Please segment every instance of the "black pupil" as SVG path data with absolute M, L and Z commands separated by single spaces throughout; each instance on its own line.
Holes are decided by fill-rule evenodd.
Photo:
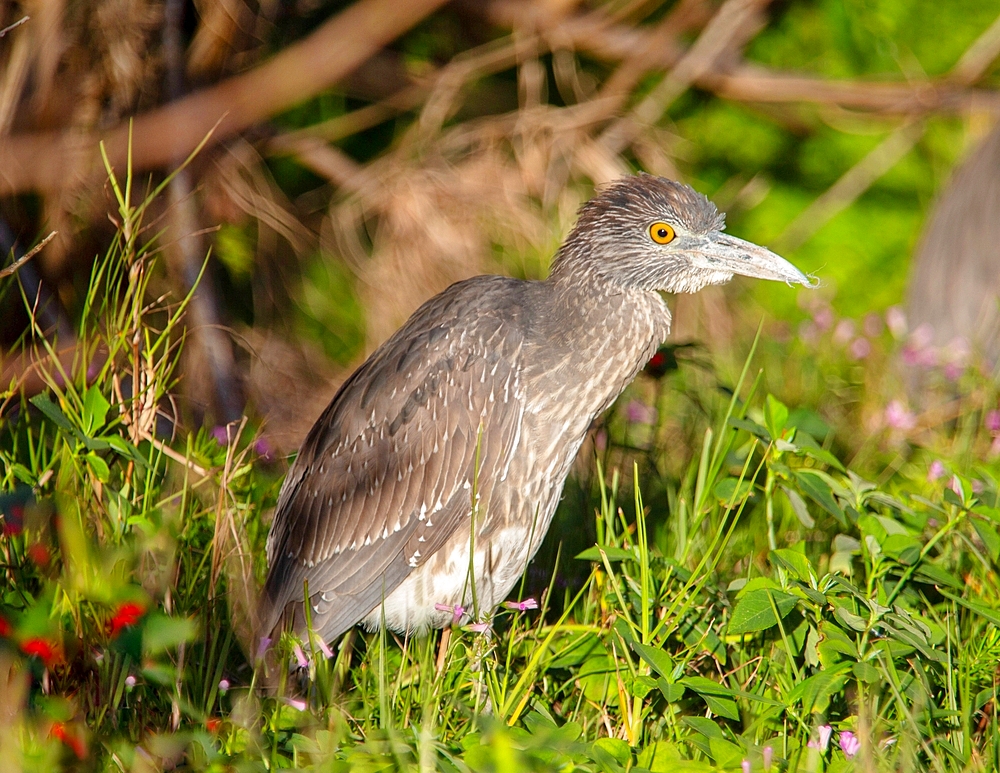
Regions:
M 662 238 L 666 238 L 668 234 L 668 233 L 666 229 L 661 227 L 657 231 L 657 233 L 658 237 Z

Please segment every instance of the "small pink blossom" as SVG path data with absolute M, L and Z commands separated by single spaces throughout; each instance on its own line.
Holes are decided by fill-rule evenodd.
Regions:
M 453 624 L 458 622 L 462 618 L 466 611 L 464 607 L 460 605 L 453 606 L 437 603 L 436 603 L 434 608 L 438 611 L 451 612 L 453 615 Z
M 965 371 L 965 366 L 960 363 L 952 361 L 945 364 L 943 369 L 943 373 L 946 379 L 950 381 L 958 381 Z
M 741 763 L 741 769 L 742 773 L 751 773 L 751 762 L 747 759 L 743 759 Z
M 314 640 L 318 648 L 327 659 L 333 658 L 333 653 L 331 649 L 326 642 L 322 637 L 317 636 Z
M 871 312 L 865 316 L 863 326 L 865 335 L 871 338 L 877 338 L 883 332 L 883 321 L 877 313 Z
M 126 677 L 125 683 L 126 689 L 130 690 L 135 687 L 137 681 L 135 675 L 130 675 Z
M 263 436 L 255 440 L 253 446 L 254 451 L 263 461 L 268 462 L 273 461 L 274 457 L 274 449 L 270 442 Z
M 286 704 L 299 711 L 305 711 L 307 706 L 305 701 L 288 697 L 284 697 L 284 701 Z
M 834 314 L 832 310 L 829 306 L 823 306 L 816 310 L 813 315 L 813 321 L 815 325 L 820 332 L 824 332 L 830 329 L 834 322 Z
M 853 320 L 844 318 L 839 322 L 834 329 L 833 340 L 835 344 L 842 346 L 848 343 L 855 336 L 856 326 Z
M 964 498 L 965 494 L 964 493 L 962 484 L 958 476 L 953 475 L 949 486 L 954 493 L 960 498 Z
M 824 752 L 827 750 L 832 733 L 832 727 L 829 725 L 822 725 L 817 728 L 819 739 L 819 749 Z
M 859 337 L 853 340 L 848 350 L 848 354 L 851 359 L 859 360 L 867 358 L 871 353 L 872 349 L 871 344 L 867 338 L 863 337 Z
M 211 433 L 213 437 L 218 443 L 220 445 L 227 446 L 229 441 L 228 436 L 228 428 L 224 425 L 217 425 L 212 429 Z
M 798 336 L 803 342 L 809 345 L 815 345 L 819 338 L 820 332 L 815 323 L 811 321 L 807 320 L 801 323 L 798 330 Z
M 985 417 L 985 425 L 987 430 L 994 434 L 1000 433 L 1000 410 L 994 410 L 988 411 Z
M 293 654 L 297 663 L 300 668 L 307 668 L 309 664 L 307 659 L 300 645 L 296 643 L 293 648 Z
M 860 749 L 860 742 L 856 735 L 850 731 L 842 731 L 839 736 L 839 743 L 840 747 L 848 759 L 852 759 L 856 756 Z
M 916 426 L 916 416 L 898 400 L 894 400 L 886 407 L 884 418 L 886 423 L 890 428 L 902 430 L 906 431 L 911 430 Z
M 478 623 L 474 623 L 467 626 L 468 630 L 476 633 L 483 634 L 487 633 L 490 629 L 490 624 L 487 622 L 480 622 Z
M 886 324 L 892 336 L 898 340 L 904 337 L 907 333 L 908 327 L 906 316 L 902 309 L 898 306 L 892 306 L 886 310 L 885 316 Z
M 258 646 L 256 657 L 257 660 L 263 659 L 265 655 L 272 642 L 271 638 L 265 637 L 261 637 Z
M 655 408 L 648 406 L 637 400 L 632 400 L 627 405 L 625 411 L 627 419 L 630 423 L 648 425 L 655 425 L 658 415 Z
M 529 610 L 538 609 L 538 602 L 533 598 L 529 598 L 519 602 L 509 601 L 505 602 L 504 605 L 507 609 L 523 612 Z
M 946 471 L 944 464 L 939 460 L 934 460 L 931 464 L 928 470 L 927 479 L 930 482 L 934 482 L 943 476 Z
M 772 746 L 769 745 L 764 747 L 762 755 L 763 757 L 763 765 L 765 773 L 769 773 L 772 767 L 774 750 Z
M 221 679 L 218 685 L 219 692 L 223 695 L 227 693 L 230 688 L 230 682 L 226 679 Z

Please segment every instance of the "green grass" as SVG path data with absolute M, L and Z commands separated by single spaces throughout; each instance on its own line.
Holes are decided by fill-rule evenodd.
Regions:
M 0 655 L 0 751 L 7 769 L 194 770 L 655 770 L 994 770 L 1000 763 L 996 712 L 1000 609 L 996 570 L 1000 549 L 997 471 L 983 414 L 997 403 L 992 381 L 969 370 L 957 381 L 931 376 L 924 400 L 949 400 L 944 417 L 907 430 L 878 425 L 896 386 L 887 365 L 895 345 L 889 333 L 872 333 L 873 352 L 862 361 L 851 361 L 827 333 L 782 342 L 770 333 L 748 344 L 742 368 L 728 375 L 697 348 L 678 350 L 679 365 L 657 381 L 643 376 L 608 416 L 550 536 L 516 598 L 536 601 L 451 630 L 405 641 L 391 634 L 354 631 L 326 658 L 320 642 L 274 641 L 278 661 L 306 660 L 304 673 L 283 676 L 283 694 L 267 694 L 247 615 L 265 571 L 263 544 L 284 468 L 256 455 L 252 424 L 233 425 L 224 444 L 203 430 L 168 435 L 185 301 L 147 297 L 156 247 L 128 193 L 115 187 L 120 203 L 120 239 L 94 269 L 78 339 L 87 343 L 72 369 L 47 372 L 48 390 L 28 401 L 14 387 L 0 394 L 0 503 L 4 517 Z M 628 419 L 629 400 L 654 405 L 660 420 Z M 929 481 L 928 466 L 936 459 L 948 473 Z

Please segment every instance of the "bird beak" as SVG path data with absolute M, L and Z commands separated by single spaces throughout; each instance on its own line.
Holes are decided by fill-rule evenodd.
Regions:
M 813 286 L 809 278 L 793 265 L 778 255 L 764 248 L 747 241 L 722 233 L 717 233 L 705 239 L 691 250 L 700 266 L 713 271 L 724 271 L 749 277 L 784 282 L 790 285 L 801 284 L 809 287 Z

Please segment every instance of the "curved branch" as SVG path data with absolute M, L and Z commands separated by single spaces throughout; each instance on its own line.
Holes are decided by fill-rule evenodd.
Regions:
M 361 0 L 322 25 L 310 36 L 290 46 L 252 70 L 134 118 L 132 160 L 134 170 L 147 170 L 179 163 L 218 125 L 209 141 L 214 144 L 291 107 L 329 87 L 442 4 L 445 0 Z M 86 185 L 95 174 L 104 175 L 97 143 L 103 139 L 113 166 L 120 168 L 125 165 L 129 128 L 126 122 L 106 132 L 59 131 L 17 135 L 0 139 L 0 196 L 31 190 L 54 190 L 66 188 L 67 180 Z

